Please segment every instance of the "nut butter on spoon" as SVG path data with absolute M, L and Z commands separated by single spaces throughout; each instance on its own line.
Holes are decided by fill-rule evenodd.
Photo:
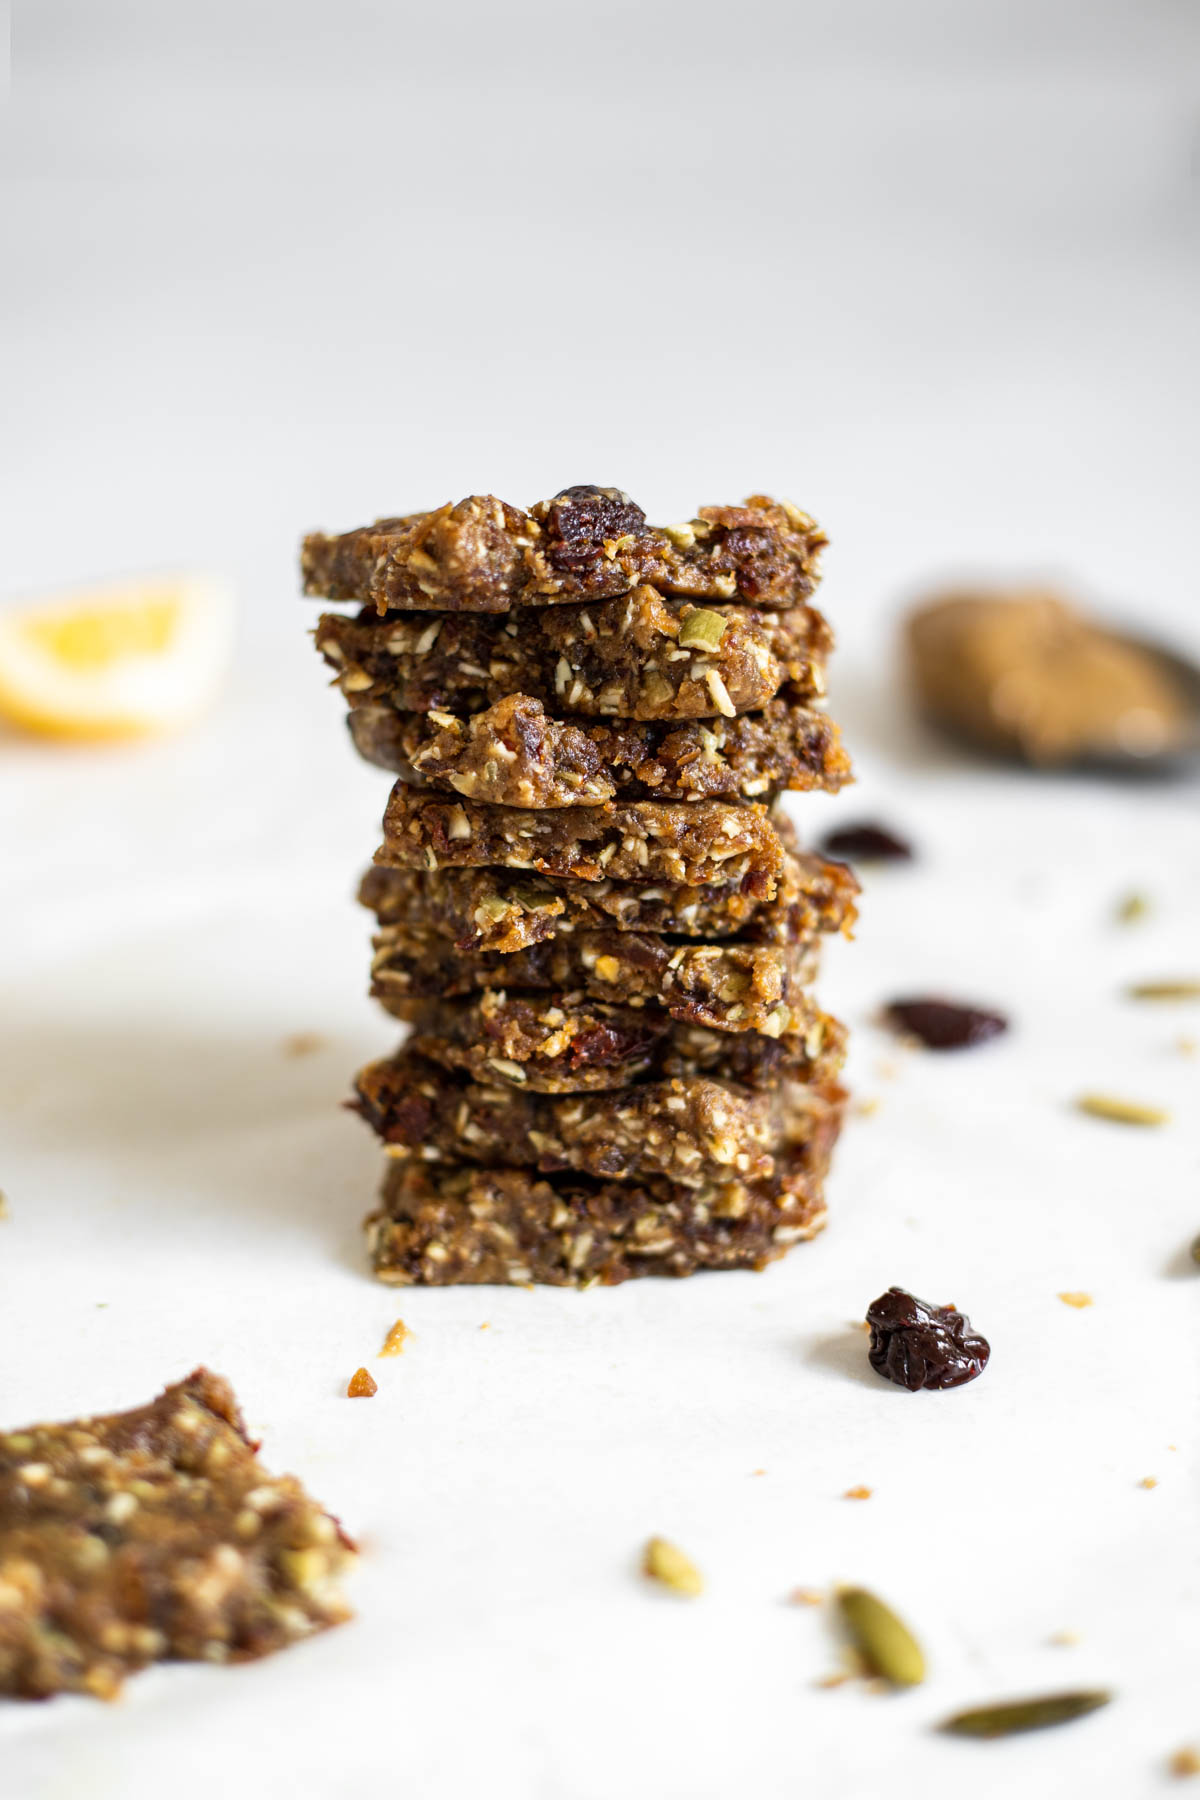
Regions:
M 906 623 L 907 652 L 917 699 L 926 716 L 951 734 L 987 751 L 1046 768 L 1095 766 L 1115 770 L 1165 771 L 1200 752 L 1200 669 L 1185 658 L 1143 639 L 1098 625 L 1050 592 L 1031 590 L 952 592 L 911 612 Z

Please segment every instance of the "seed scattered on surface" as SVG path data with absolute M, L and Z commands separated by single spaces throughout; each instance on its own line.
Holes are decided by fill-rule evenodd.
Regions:
M 1200 1775 L 1200 1751 L 1188 1745 L 1176 1751 L 1169 1760 L 1168 1769 L 1172 1776 L 1183 1778 Z
M 925 1661 L 920 1646 L 904 1622 L 878 1597 L 863 1588 L 844 1588 L 839 1590 L 836 1597 L 842 1620 L 855 1647 L 871 1671 L 895 1686 L 905 1687 L 919 1685 L 925 1677 Z
M 1146 895 L 1137 891 L 1132 891 L 1121 900 L 1116 909 L 1117 920 L 1124 924 L 1134 923 L 1144 918 L 1151 909 L 1151 903 Z
M 914 854 L 912 846 L 888 828 L 873 822 L 863 822 L 836 829 L 826 834 L 819 844 L 820 853 L 836 859 L 867 862 L 911 860 Z
M 282 1041 L 281 1048 L 284 1055 L 289 1058 L 296 1059 L 314 1054 L 324 1048 L 326 1040 L 321 1034 L 312 1031 L 292 1033 Z
M 1191 1259 L 1195 1264 L 1200 1265 L 1200 1235 L 1197 1235 L 1192 1241 L 1189 1248 L 1189 1252 Z
M 1092 1306 L 1094 1302 L 1092 1294 L 1082 1291 L 1061 1291 L 1057 1295 L 1061 1302 L 1073 1308 L 1082 1309 Z
M 1151 1476 L 1146 1476 L 1141 1479 L 1138 1485 L 1144 1489 L 1153 1489 L 1157 1487 L 1158 1483 L 1158 1478 Z
M 1090 1116 L 1114 1122 L 1143 1127 L 1153 1127 L 1167 1123 L 1171 1115 L 1166 1110 L 1107 1095 L 1089 1093 L 1079 1097 L 1075 1103 L 1078 1110 Z
M 843 1498 L 861 1501 L 869 1499 L 873 1493 L 873 1489 L 864 1485 L 859 1485 L 848 1489 L 843 1493 Z
M 1080 1636 L 1076 1631 L 1065 1629 L 1052 1634 L 1048 1641 L 1052 1647 L 1075 1647 L 1081 1642 Z
M 1145 982 L 1132 985 L 1126 990 L 1128 998 L 1145 1001 L 1165 1001 L 1188 1000 L 1200 998 L 1200 979 L 1190 978 L 1179 978 Z
M 390 1357 L 402 1354 L 407 1341 L 413 1334 L 402 1319 L 397 1319 L 389 1329 L 378 1354 L 382 1357 Z
M 807 1607 L 815 1607 L 824 1603 L 824 1596 L 821 1591 L 812 1588 L 800 1586 L 793 1589 L 788 1596 L 789 1604 Z
M 0 1189 L 0 1221 L 9 1217 L 9 1206 L 7 1198 L 4 1192 Z
M 666 1539 L 656 1536 L 648 1539 L 643 1558 L 643 1574 L 684 1596 L 695 1597 L 702 1593 L 704 1584 L 700 1572 L 683 1551 Z
M 916 1039 L 925 1047 L 938 1052 L 977 1046 L 1005 1032 L 1008 1027 L 1007 1017 L 997 1011 L 928 997 L 898 999 L 888 1004 L 884 1012 L 884 1020 L 893 1030 Z
M 366 1368 L 360 1367 L 351 1378 L 346 1391 L 349 1397 L 373 1397 L 377 1392 L 377 1383 Z
M 1105 1690 L 1081 1690 L 979 1707 L 960 1712 L 943 1721 L 939 1729 L 950 1734 L 981 1739 L 992 1739 L 1050 1727 L 1075 1720 L 1108 1704 L 1113 1696 Z

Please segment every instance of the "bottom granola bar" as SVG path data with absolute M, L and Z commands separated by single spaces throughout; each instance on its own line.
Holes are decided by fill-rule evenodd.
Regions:
M 259 1657 L 350 1616 L 337 1582 L 354 1555 L 350 1541 L 292 1476 L 273 1477 L 260 1466 L 228 1383 L 202 1368 L 135 1411 L 0 1434 L 0 1693 L 40 1699 L 68 1689 L 112 1698 L 127 1674 L 161 1659 L 240 1660 Z
M 640 1276 L 684 1276 L 703 1269 L 761 1268 L 796 1242 L 814 1236 L 826 1221 L 821 1166 L 801 1153 L 771 1180 L 696 1188 L 661 1182 L 596 1181 L 580 1176 L 549 1178 L 514 1169 L 432 1169 L 417 1163 L 392 1163 L 384 1178 L 381 1209 L 366 1221 L 367 1241 L 376 1276 L 397 1285 L 505 1284 L 612 1285 Z

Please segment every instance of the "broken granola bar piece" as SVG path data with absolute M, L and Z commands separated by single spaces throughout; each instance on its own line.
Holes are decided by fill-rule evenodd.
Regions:
M 527 1170 L 427 1167 L 417 1162 L 391 1163 L 384 1180 L 380 1210 L 367 1220 L 368 1247 L 377 1277 L 392 1284 L 541 1284 L 582 1287 L 615 1284 L 638 1276 L 684 1276 L 703 1269 L 759 1269 L 799 1241 L 814 1236 L 825 1223 L 822 1156 L 799 1151 L 767 1180 L 686 1186 L 668 1181 L 601 1181 L 581 1175 L 546 1177 Z
M 818 953 L 811 941 L 753 945 L 677 943 L 660 935 L 609 930 L 577 931 L 509 954 L 474 950 L 460 951 L 447 936 L 411 923 L 387 926 L 375 937 L 370 992 L 397 1018 L 432 997 L 457 998 L 488 988 L 553 989 L 632 1006 L 660 1005 L 674 1018 L 731 1032 L 756 1031 L 772 1036 L 807 1028 L 812 1009 L 805 993 L 815 976 Z
M 356 1076 L 354 1106 L 396 1157 L 427 1162 L 473 1162 L 557 1172 L 571 1170 L 605 1178 L 633 1180 L 659 1175 L 692 1186 L 737 1179 L 760 1180 L 773 1174 L 779 1154 L 837 1131 L 845 1094 L 831 1083 L 818 1088 L 786 1081 L 770 1092 L 754 1092 L 727 1081 L 705 1078 L 644 1083 L 608 1092 L 554 1097 L 529 1092 L 504 1081 L 466 1082 L 405 1048 L 364 1068 Z
M 566 489 L 526 513 L 489 495 L 473 496 L 431 511 L 388 518 L 334 537 L 314 532 L 303 541 L 301 564 L 305 594 L 368 603 L 382 613 L 392 609 L 505 612 L 518 605 L 527 607 L 618 596 L 645 582 L 667 593 L 777 608 L 802 602 L 817 586 L 819 555 L 827 540 L 813 520 L 790 503 L 755 495 L 738 507 L 705 507 L 685 526 L 649 527 L 642 510 L 620 490 L 587 484 Z
M 403 1016 L 413 1024 L 412 1049 L 427 1058 L 483 1082 L 502 1080 L 540 1093 L 572 1093 L 623 1087 L 638 1079 L 716 1075 L 756 1089 L 773 1087 L 784 1077 L 817 1084 L 835 1078 L 843 1060 L 844 1040 L 841 1028 L 807 999 L 804 1028 L 775 1037 L 753 1032 L 731 1033 L 675 1021 L 661 1008 L 604 1004 L 577 994 L 524 995 L 486 989 L 471 999 L 404 1003 Z
M 354 1556 L 351 1541 L 292 1476 L 274 1477 L 262 1469 L 228 1383 L 202 1368 L 136 1411 L 0 1433 L 0 1693 L 40 1699 L 68 1689 L 111 1699 L 127 1674 L 164 1658 L 219 1662 L 257 1658 L 350 1617 L 337 1583 Z
M 392 868 L 509 867 L 582 881 L 616 880 L 680 885 L 737 884 L 758 898 L 773 898 L 783 866 L 783 844 L 766 807 L 709 800 L 694 802 L 639 802 L 541 812 L 426 796 L 397 782 L 384 813 L 384 841 L 374 860 Z
M 414 784 L 450 790 L 477 801 L 526 808 L 576 807 L 619 799 L 762 799 L 778 789 L 837 792 L 851 777 L 835 724 L 820 710 L 775 698 L 760 712 L 700 721 L 581 723 L 550 717 L 540 700 L 518 693 L 466 717 L 444 711 L 400 712 L 380 703 L 351 707 L 348 718 L 352 739 L 363 757 Z
M 807 606 L 770 614 L 742 607 L 707 608 L 664 598 L 648 587 L 627 595 L 598 605 L 563 607 L 494 618 L 485 615 L 413 613 L 382 620 L 368 610 L 354 618 L 323 614 L 316 629 L 316 646 L 335 673 L 335 682 L 351 706 L 384 702 L 400 711 L 459 708 L 470 713 L 514 694 L 525 694 L 570 715 L 673 720 L 726 716 L 763 706 L 786 685 L 793 698 L 823 693 L 823 668 L 832 640 L 822 615 Z
M 786 854 L 775 896 L 768 901 L 736 885 L 672 886 L 609 881 L 563 881 L 491 868 L 422 870 L 372 866 L 363 877 L 358 898 L 385 926 L 407 922 L 448 936 L 461 949 L 508 953 L 581 930 L 661 932 L 679 937 L 759 943 L 787 942 L 826 932 L 850 933 L 856 918 L 857 881 L 844 865 L 807 854 Z

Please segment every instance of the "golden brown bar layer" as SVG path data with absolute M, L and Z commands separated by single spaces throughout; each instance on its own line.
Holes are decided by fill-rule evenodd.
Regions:
M 756 495 L 737 507 L 705 506 L 689 524 L 671 527 L 650 527 L 642 510 L 620 490 L 587 484 L 570 488 L 524 512 L 490 495 L 475 496 L 426 512 L 384 519 L 338 536 L 312 533 L 302 543 L 301 567 L 306 594 L 371 604 L 381 613 L 394 609 L 505 612 L 515 607 L 614 597 L 646 583 L 666 593 L 777 608 L 802 602 L 817 586 L 819 555 L 827 540 L 812 519 L 791 504 Z
M 384 1179 L 380 1210 L 367 1220 L 368 1247 L 377 1277 L 396 1285 L 500 1284 L 574 1286 L 612 1285 L 639 1276 L 684 1276 L 703 1269 L 762 1268 L 798 1241 L 814 1236 L 825 1222 L 822 1160 L 800 1153 L 767 1180 L 692 1187 L 666 1181 L 600 1181 L 581 1176 L 540 1177 L 524 1170 L 426 1167 L 418 1163 L 392 1163 Z
M 53 1425 L 38 1425 L 0 1435 L 0 1693 L 40 1699 L 67 1689 L 112 1698 L 126 1675 L 162 1659 L 197 1659 L 216 1663 L 260 1657 L 350 1616 L 337 1582 L 354 1556 L 351 1541 L 292 1476 L 273 1477 L 260 1466 L 228 1383 L 202 1368 L 135 1411 Z
M 482 802 L 528 808 L 558 808 L 602 803 L 612 799 L 761 799 L 778 789 L 837 792 L 852 778 L 835 724 L 821 711 L 777 698 L 757 713 L 676 724 L 657 722 L 574 723 L 551 717 L 538 699 L 518 693 L 467 717 L 442 711 L 400 712 L 377 702 L 351 708 L 348 718 L 352 739 L 364 758 L 413 782 L 447 790 Z
M 358 898 L 385 926 L 407 922 L 446 935 L 461 949 L 514 954 L 527 946 L 583 930 L 659 932 L 701 939 L 772 943 L 806 938 L 820 932 L 851 932 L 856 916 L 857 882 L 847 866 L 809 854 L 786 855 L 774 898 L 767 901 L 737 885 L 677 886 L 614 882 L 562 881 L 490 868 L 425 870 L 371 867 L 362 879 Z
M 417 613 L 381 620 L 367 610 L 354 619 L 325 613 L 317 625 L 315 641 L 350 705 L 386 702 L 400 711 L 456 708 L 470 712 L 514 694 L 525 694 L 568 714 L 653 721 L 727 716 L 763 706 L 785 686 L 799 698 L 822 694 L 831 634 L 821 614 L 805 606 L 771 614 L 742 607 L 704 608 L 687 601 L 667 600 L 646 587 L 605 603 L 526 611 L 506 617 Z
M 482 1082 L 504 1081 L 540 1093 L 571 1093 L 620 1088 L 642 1078 L 680 1078 L 711 1074 L 756 1089 L 772 1088 L 783 1078 L 816 1084 L 836 1078 L 844 1056 L 844 1029 L 808 999 L 805 1028 L 774 1037 L 756 1032 L 731 1033 L 679 1022 L 660 1008 L 604 1004 L 576 994 L 525 995 L 487 989 L 472 999 L 404 1003 L 403 1015 L 414 1027 L 411 1043 L 414 1053 Z
M 506 1082 L 466 1082 L 406 1049 L 360 1070 L 355 1083 L 355 1108 L 397 1157 L 425 1162 L 467 1162 L 559 1172 L 570 1170 L 600 1177 L 626 1180 L 660 1176 L 692 1186 L 739 1179 L 760 1180 L 773 1174 L 779 1155 L 837 1133 L 844 1093 L 832 1083 L 816 1088 L 786 1081 L 770 1092 L 755 1092 L 730 1082 L 706 1078 L 645 1083 L 609 1092 L 557 1097 L 529 1093 Z
M 403 1018 L 430 998 L 458 998 L 487 988 L 548 989 L 636 1007 L 648 1003 L 664 1008 L 673 1018 L 729 1032 L 756 1031 L 772 1036 L 808 1028 L 812 1006 L 804 991 L 816 976 L 817 952 L 812 942 L 747 945 L 675 943 L 659 935 L 606 930 L 577 932 L 511 953 L 460 950 L 443 934 L 411 923 L 386 927 L 375 937 L 370 992 L 394 1016 Z
M 397 782 L 384 813 L 384 841 L 374 860 L 392 868 L 503 867 L 530 870 L 570 880 L 664 882 L 676 885 L 735 884 L 759 898 L 772 898 L 782 872 L 784 848 L 766 807 L 713 801 L 613 803 L 602 807 L 574 808 L 542 813 L 425 796 Z

